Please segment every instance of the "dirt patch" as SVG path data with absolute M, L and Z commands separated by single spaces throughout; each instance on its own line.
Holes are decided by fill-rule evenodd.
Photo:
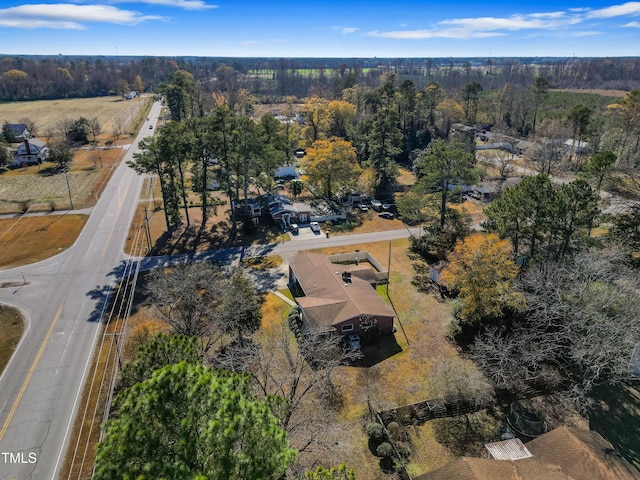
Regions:
M 24 329 L 24 319 L 17 309 L 0 305 L 0 332 L 2 332 L 2 336 L 0 336 L 0 375 L 3 372 L 22 336 Z

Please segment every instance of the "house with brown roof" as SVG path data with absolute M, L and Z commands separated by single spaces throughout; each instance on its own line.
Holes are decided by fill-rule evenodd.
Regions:
M 461 457 L 440 468 L 417 477 L 413 480 L 589 480 L 632 480 L 640 477 L 640 473 L 613 449 L 612 445 L 596 432 L 567 427 L 559 427 L 527 443 L 526 448 L 531 455 L 514 460 L 500 460 L 493 458 L 479 458 Z
M 375 288 L 379 280 L 379 273 L 367 262 L 358 261 L 350 265 L 332 263 L 328 257 L 321 253 L 298 253 L 291 261 L 289 267 L 289 281 L 293 291 L 301 293 L 294 298 L 301 308 L 303 320 L 311 330 L 317 333 L 338 333 L 343 335 L 357 333 L 367 339 L 373 338 L 378 335 L 393 332 L 394 312 L 378 294 Z

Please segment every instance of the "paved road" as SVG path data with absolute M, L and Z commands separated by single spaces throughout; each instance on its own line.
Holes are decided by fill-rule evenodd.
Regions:
M 16 306 L 22 310 L 27 320 L 27 328 L 23 338 L 0 380 L 0 480 L 55 479 L 63 461 L 69 431 L 77 409 L 81 389 L 100 327 L 100 321 L 111 284 L 116 280 L 114 270 L 124 257 L 122 250 L 139 197 L 143 178 L 137 175 L 123 162 L 116 170 L 75 244 L 65 252 L 38 263 L 0 272 L 0 282 L 22 283 L 24 274 L 26 285 L 0 289 L 0 302 Z M 124 159 L 131 159 L 140 139 L 153 133 L 147 124 L 154 123 L 160 112 L 160 105 L 155 102 L 150 115 L 154 122 L 146 122 Z

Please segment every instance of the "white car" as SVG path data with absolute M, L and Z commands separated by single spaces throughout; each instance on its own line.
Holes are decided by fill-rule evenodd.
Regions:
M 373 199 L 370 203 L 374 210 L 378 211 L 382 208 L 382 204 L 380 201 Z
M 314 222 L 310 222 L 310 229 L 315 233 L 320 233 L 320 227 L 318 223 L 319 222 L 312 221 Z

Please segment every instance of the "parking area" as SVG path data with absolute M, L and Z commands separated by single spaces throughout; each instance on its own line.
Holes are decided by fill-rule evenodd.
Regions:
M 325 234 L 321 230 L 320 233 L 314 233 L 311 229 L 308 224 L 306 225 L 300 225 L 298 234 L 293 234 L 289 231 L 288 233 L 292 241 L 310 239 L 319 237 Z

